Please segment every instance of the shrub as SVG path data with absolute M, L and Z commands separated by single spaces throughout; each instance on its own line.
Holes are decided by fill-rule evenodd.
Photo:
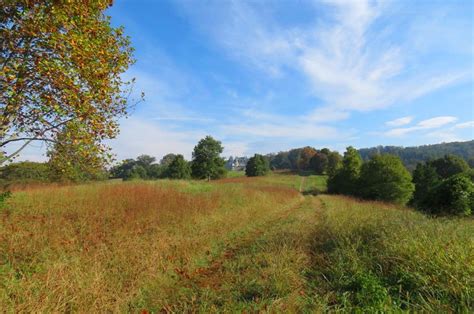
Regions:
M 246 176 L 252 177 L 257 176 L 262 176 L 266 175 L 269 171 L 270 169 L 268 160 L 264 156 L 257 154 L 254 155 L 254 156 L 250 158 L 246 166 L 246 171 L 245 169 Z
M 472 213 L 474 206 L 474 184 L 468 176 L 467 174 L 457 174 L 443 181 L 433 188 L 429 196 L 422 205 L 420 209 L 433 214 L 441 215 L 445 214 L 462 215 L 469 215 Z
M 392 202 L 400 204 L 406 204 L 410 199 L 414 190 L 414 186 L 411 180 L 411 175 L 402 163 L 399 157 L 387 154 L 385 155 L 375 155 L 367 162 L 362 167 L 359 183 L 359 195 L 364 198 Z
M 357 195 L 357 187 L 361 169 L 362 164 L 362 160 L 357 150 L 352 147 L 348 147 L 344 155 L 342 164 L 342 168 L 338 169 L 335 173 L 328 178 L 328 190 L 330 193 L 352 195 Z
M 429 162 L 428 164 L 435 168 L 439 176 L 443 178 L 448 178 L 453 175 L 469 171 L 469 166 L 466 161 L 461 158 L 457 156 L 451 155 L 446 155 L 442 158 L 437 159 Z
M 189 164 L 184 158 L 182 155 L 176 155 L 173 161 L 170 163 L 165 172 L 165 177 L 167 177 L 171 179 L 189 179 L 191 176 L 191 169 Z

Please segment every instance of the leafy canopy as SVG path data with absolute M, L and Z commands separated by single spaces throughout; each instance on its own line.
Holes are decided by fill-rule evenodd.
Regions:
M 246 176 L 252 177 L 257 176 L 262 176 L 266 175 L 269 171 L 270 169 L 269 162 L 267 158 L 261 155 L 257 154 L 254 155 L 254 156 L 249 159 L 246 166 L 246 171 L 245 169 Z
M 362 167 L 359 182 L 359 195 L 365 198 L 370 199 L 392 202 L 400 204 L 406 204 L 411 198 L 414 188 L 411 176 L 407 169 L 403 165 L 399 157 L 393 155 L 386 154 L 382 155 L 375 155 L 367 162 Z
M 168 178 L 173 179 L 190 179 L 191 177 L 191 169 L 189 164 L 184 158 L 182 155 L 178 154 L 170 164 L 165 172 L 165 176 Z
M 63 139 L 71 139 L 74 132 L 74 139 L 80 145 L 98 145 L 102 152 L 107 153 L 104 145 L 100 144 L 102 140 L 114 137 L 118 131 L 117 118 L 127 114 L 127 100 L 132 82 L 125 82 L 120 75 L 133 63 L 132 54 L 133 50 L 121 27 L 115 28 L 111 26 L 110 18 L 103 13 L 111 4 L 111 0 L 97 0 L 85 1 L 75 0 L 63 1 L 5 0 L 0 7 L 0 100 L 0 149 L 6 149 L 7 145 L 13 142 L 22 141 L 21 148 L 8 155 L 1 153 L 0 164 L 14 157 L 32 141 L 42 141 L 55 142 L 60 140 L 57 135 L 62 132 L 68 123 L 73 121 L 77 125 L 64 135 Z
M 216 140 L 210 136 L 206 136 L 205 138 L 200 140 L 198 144 L 195 147 L 192 156 L 193 156 L 192 165 L 192 176 L 197 179 L 216 179 L 224 177 L 226 172 L 225 167 L 225 163 L 224 159 L 219 156 L 223 151 L 223 147 L 221 144 L 221 142 Z

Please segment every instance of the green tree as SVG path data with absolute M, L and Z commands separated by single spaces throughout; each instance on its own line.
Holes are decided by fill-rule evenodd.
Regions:
M 431 190 L 431 195 L 426 200 L 421 209 L 422 210 L 432 214 L 441 215 L 447 214 L 452 215 L 468 215 L 472 214 L 474 207 L 474 184 L 470 178 L 465 173 L 461 173 L 450 177 L 442 181 Z
M 427 163 L 419 163 L 413 173 L 413 182 L 415 186 L 415 190 L 411 202 L 411 204 L 417 208 L 424 208 L 432 195 L 432 190 L 439 184 L 441 180 L 440 176 L 436 173 L 436 168 Z
M 331 193 L 351 195 L 358 195 L 358 182 L 360 174 L 362 164 L 362 160 L 357 150 L 351 146 L 346 149 L 342 163 L 342 167 L 339 169 L 332 175 L 328 179 L 328 191 Z
M 185 160 L 183 156 L 178 154 L 166 169 L 165 176 L 171 179 L 189 179 L 191 176 L 191 169 L 189 163 Z
M 0 168 L 0 180 L 5 184 L 16 182 L 28 183 L 31 182 L 45 182 L 49 181 L 50 174 L 50 170 L 48 164 L 44 163 L 24 161 L 25 162 L 12 163 Z
M 293 170 L 298 170 L 299 168 L 299 162 L 302 150 L 302 148 L 296 148 L 298 149 L 293 149 L 288 152 L 288 156 L 287 157 L 290 164 L 290 169 Z
M 321 152 L 317 152 L 311 159 L 310 163 L 311 167 L 315 172 L 317 174 L 321 175 L 325 173 L 326 173 L 328 167 L 329 161 L 329 159 L 327 155 Z
M 131 171 L 136 164 L 136 161 L 133 159 L 124 159 L 120 164 L 116 165 L 111 168 L 110 173 L 113 178 L 120 178 L 125 179 Z
M 113 1 L 108 0 L 94 0 L 85 2 L 77 0 L 63 1 L 46 0 L 42 1 L 9 0 L 1 2 L 0 11 L 0 31 L 1 35 L 0 66 L 0 150 L 5 150 L 11 142 L 21 142 L 21 146 L 10 154 L 0 153 L 0 165 L 16 156 L 32 141 L 59 142 L 58 135 L 69 122 L 73 121 L 81 128 L 80 136 L 74 135 L 78 145 L 89 145 L 94 142 L 105 155 L 108 151 L 101 141 L 115 136 L 118 131 L 117 118 L 127 114 L 128 97 L 132 82 L 124 82 L 122 74 L 133 63 L 132 50 L 129 39 L 123 35 L 123 29 L 111 27 L 110 17 L 104 14 Z M 71 139 L 63 137 L 66 142 Z
M 446 155 L 442 158 L 437 159 L 429 162 L 429 165 L 435 168 L 438 175 L 442 178 L 448 178 L 456 174 L 467 172 L 470 168 L 466 161 L 461 158 L 457 156 L 451 155 Z
M 267 158 L 261 155 L 257 154 L 256 154 L 248 160 L 245 171 L 246 175 L 247 176 L 251 177 L 258 176 L 262 176 L 266 175 L 269 171 L 270 169 L 269 162 Z
M 176 157 L 176 155 L 172 153 L 170 153 L 163 156 L 163 157 L 160 161 L 160 165 L 165 166 L 163 167 L 168 167 L 171 163 Z
M 399 157 L 393 155 L 386 154 L 382 155 L 375 155 L 367 162 L 362 167 L 359 182 L 359 196 L 369 199 L 385 201 L 401 204 L 405 204 L 411 199 L 414 187 L 410 173 L 404 166 Z
M 328 158 L 327 173 L 329 176 L 332 176 L 341 168 L 342 164 L 342 157 L 338 152 L 334 151 L 327 154 Z
M 192 176 L 197 179 L 216 179 L 224 177 L 226 173 L 225 164 L 225 160 L 219 156 L 223 152 L 223 148 L 221 142 L 216 140 L 210 136 L 206 136 L 205 138 L 200 140 L 198 144 L 195 147 L 193 152 L 192 169 Z

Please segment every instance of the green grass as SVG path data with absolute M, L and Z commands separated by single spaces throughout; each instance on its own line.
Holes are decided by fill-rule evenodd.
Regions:
M 326 177 L 319 176 L 299 176 L 272 172 L 269 176 L 253 178 L 235 177 L 211 182 L 162 180 L 154 182 L 103 183 L 79 186 L 41 188 L 15 193 L 0 214 L 0 307 L 8 312 L 108 312 L 138 312 L 144 310 L 155 312 L 310 312 L 333 311 L 356 312 L 472 312 L 474 308 L 474 220 L 470 218 L 434 219 L 408 209 L 377 202 L 365 202 L 345 197 L 324 195 Z

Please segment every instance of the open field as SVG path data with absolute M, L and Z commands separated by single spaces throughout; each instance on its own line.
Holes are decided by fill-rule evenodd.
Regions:
M 274 174 L 270 176 L 254 178 L 236 177 L 209 183 L 194 181 L 113 182 L 76 186 L 38 188 L 16 192 L 0 213 L 0 308 L 13 312 L 104 311 L 124 312 L 141 310 L 178 312 L 291 311 L 359 310 L 471 311 L 474 307 L 474 221 L 468 218 L 432 219 L 410 210 L 376 202 L 362 202 L 350 198 L 320 194 L 325 188 L 325 177 Z

